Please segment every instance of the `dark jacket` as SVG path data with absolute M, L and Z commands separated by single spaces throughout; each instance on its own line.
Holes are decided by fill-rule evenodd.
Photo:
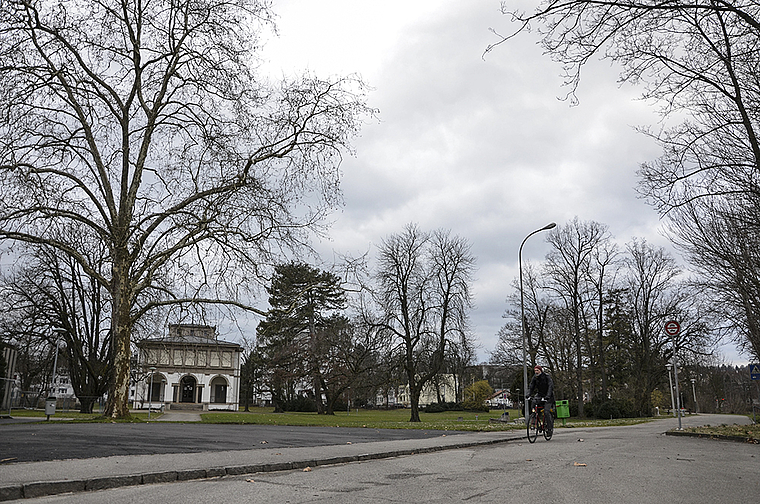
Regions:
M 548 402 L 553 402 L 554 398 L 553 387 L 553 382 L 550 376 L 545 372 L 543 372 L 538 375 L 534 375 L 529 386 L 529 397 L 541 397 L 546 398 Z

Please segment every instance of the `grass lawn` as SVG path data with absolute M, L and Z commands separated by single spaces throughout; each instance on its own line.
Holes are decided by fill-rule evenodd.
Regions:
M 353 410 L 349 413 L 345 411 L 337 412 L 334 416 L 320 415 L 313 413 L 287 412 L 279 414 L 272 413 L 272 408 L 251 408 L 251 412 L 223 412 L 202 414 L 202 421 L 208 423 L 225 423 L 248 424 L 322 426 L 408 429 L 477 431 L 495 431 L 524 430 L 524 423 L 491 423 L 490 419 L 500 417 L 504 410 L 493 410 L 489 413 L 477 412 L 451 411 L 438 413 L 420 413 L 421 423 L 409 423 L 410 409 L 384 410 Z M 631 425 L 654 420 L 649 418 L 602 420 L 569 418 L 565 420 L 566 428 L 583 427 Z M 519 410 L 507 410 L 510 414 L 510 418 L 514 419 L 520 416 Z M 555 427 L 563 428 L 561 420 L 555 420 Z
M 491 423 L 490 419 L 499 418 L 504 410 L 493 410 L 489 413 L 479 412 L 451 411 L 438 413 L 420 413 L 421 423 L 409 423 L 411 411 L 407 409 L 383 410 L 363 410 L 340 411 L 333 415 L 318 415 L 314 413 L 297 412 L 273 413 L 272 407 L 262 408 L 254 408 L 249 412 L 206 412 L 201 414 L 202 422 L 213 424 L 244 424 L 348 427 L 395 429 L 409 429 L 463 431 L 523 431 L 525 427 L 522 423 Z M 703 435 L 730 438 L 742 438 L 753 441 L 760 440 L 760 429 L 758 425 L 723 425 L 683 429 L 684 431 Z M 574 418 L 565 419 L 564 426 L 561 418 L 555 421 L 555 428 L 571 428 L 631 425 L 657 420 L 656 417 L 606 420 Z M 74 410 L 65 411 L 57 410 L 53 418 L 57 421 L 64 420 L 78 422 L 112 422 L 111 418 L 103 418 L 100 413 L 82 414 Z M 10 414 L 14 417 L 46 417 L 44 410 L 15 409 Z M 119 422 L 148 422 L 148 412 L 141 410 L 132 410 L 130 419 Z M 517 410 L 508 410 L 512 419 L 518 418 L 521 413 Z M 159 418 L 162 414 L 154 411 L 151 415 L 151 420 Z M 658 418 L 665 419 L 671 417 L 664 416 Z
M 201 414 L 203 423 L 223 423 L 246 424 L 318 426 L 353 427 L 405 429 L 486 431 L 499 431 L 525 428 L 520 424 L 490 423 L 489 418 L 499 418 L 504 410 L 494 410 L 489 413 L 478 412 L 453 411 L 437 413 L 420 413 L 421 422 L 415 423 L 409 422 L 411 411 L 407 409 L 383 410 L 367 410 L 363 409 L 337 412 L 333 415 L 319 415 L 315 413 L 289 412 L 274 414 L 270 408 L 251 408 L 251 412 L 210 412 Z M 508 410 L 512 419 L 518 416 L 517 410 Z

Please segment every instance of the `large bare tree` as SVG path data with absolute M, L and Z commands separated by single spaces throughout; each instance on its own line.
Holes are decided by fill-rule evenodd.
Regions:
M 592 346 L 589 333 L 590 326 L 587 322 L 590 310 L 590 297 L 594 296 L 593 286 L 587 274 L 597 249 L 610 240 L 607 226 L 593 221 L 581 221 L 576 217 L 573 221 L 551 230 L 547 236 L 547 242 L 553 247 L 546 256 L 545 273 L 548 278 L 547 284 L 571 315 L 572 319 L 572 332 L 575 343 L 576 356 L 576 384 L 578 396 L 578 407 L 579 415 L 583 416 L 584 393 L 583 380 L 584 363 L 592 359 Z
M 502 11 L 511 15 L 516 28 L 489 49 L 528 29 L 537 29 L 546 52 L 564 65 L 570 96 L 574 98 L 584 64 L 595 58 L 606 58 L 621 65 L 620 80 L 641 86 L 643 97 L 659 107 L 663 117 L 660 129 L 643 129 L 662 146 L 663 156 L 641 166 L 639 190 L 662 214 L 668 217 L 693 263 L 699 268 L 704 264 L 725 268 L 717 277 L 708 276 L 704 279 L 744 276 L 748 268 L 735 269 L 733 265 L 743 262 L 742 250 L 731 248 L 714 255 L 706 233 L 692 233 L 693 221 L 677 209 L 698 201 L 705 206 L 699 211 L 700 219 L 713 219 L 709 209 L 719 207 L 721 211 L 707 227 L 721 228 L 729 209 L 734 214 L 729 221 L 757 222 L 760 217 L 760 38 L 760 3 L 756 0 L 698 0 L 694 1 L 622 0 L 544 0 L 531 12 L 517 12 L 502 2 Z M 735 304 L 735 314 L 744 311 L 747 317 L 736 333 L 743 347 L 757 356 L 757 331 L 750 325 L 756 316 L 746 310 L 746 300 Z M 750 225 L 732 229 L 747 241 L 754 242 L 755 227 Z M 751 277 L 760 277 L 756 266 L 752 266 Z M 735 255 L 726 260 L 726 253 Z
M 692 201 L 672 211 L 673 218 L 670 225 L 672 239 L 700 275 L 699 282 L 704 289 L 704 294 L 714 301 L 715 308 L 722 316 L 733 340 L 746 354 L 760 359 L 760 213 L 757 208 L 750 207 L 734 198 L 712 198 Z
M 379 327 L 393 336 L 409 388 L 411 407 L 410 422 L 419 422 L 419 398 L 424 386 L 442 369 L 447 350 L 453 342 L 459 342 L 466 331 L 472 301 L 470 287 L 476 261 L 466 240 L 441 230 L 430 233 L 423 232 L 416 225 L 408 225 L 403 232 L 386 238 L 380 246 L 377 271 L 377 301 L 384 315 Z
M 184 302 L 226 303 L 251 309 L 249 286 L 264 274 L 274 254 L 306 244 L 310 230 L 316 230 L 327 212 L 339 202 L 339 162 L 366 111 L 361 83 L 353 78 L 322 80 L 307 75 L 272 83 L 255 75 L 261 32 L 271 24 L 270 3 L 263 0 L 198 0 L 193 2 L 121 0 L 5 0 L 0 9 L 0 239 L 50 246 L 68 255 L 110 293 L 114 363 L 107 413 L 113 417 L 127 416 L 132 327 L 145 314 L 155 307 Z M 96 268 L 65 229 L 74 229 L 103 245 L 108 254 L 106 272 Z

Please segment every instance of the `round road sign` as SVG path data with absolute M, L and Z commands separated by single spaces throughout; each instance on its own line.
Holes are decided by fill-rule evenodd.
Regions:
M 665 331 L 668 335 L 673 336 L 677 335 L 680 331 L 680 325 L 677 321 L 673 320 L 666 322 L 665 327 Z

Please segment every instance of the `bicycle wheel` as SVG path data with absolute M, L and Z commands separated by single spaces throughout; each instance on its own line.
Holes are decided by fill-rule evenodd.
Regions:
M 528 439 L 530 443 L 534 443 L 536 441 L 538 434 L 538 419 L 536 413 L 532 412 L 529 417 L 527 424 L 527 433 Z
M 543 433 L 544 437 L 547 441 L 550 440 L 553 434 L 553 419 L 552 415 L 549 411 L 544 418 L 544 426 Z

